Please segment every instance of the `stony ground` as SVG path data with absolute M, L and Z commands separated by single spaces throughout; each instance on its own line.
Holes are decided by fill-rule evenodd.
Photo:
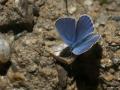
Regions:
M 91 16 L 94 22 L 95 32 L 101 34 L 102 38 L 98 44 L 93 47 L 93 56 L 88 52 L 78 57 L 76 61 L 70 65 L 58 65 L 55 63 L 53 58 L 46 50 L 50 49 L 54 46 L 56 46 L 63 42 L 61 40 L 58 34 L 55 29 L 54 25 L 56 20 L 61 17 L 65 17 L 67 16 L 65 0 L 35 0 L 34 4 L 33 6 L 33 0 L 29 0 L 32 2 L 28 4 L 32 6 L 33 13 L 32 11 L 33 16 L 29 16 L 25 17 L 21 15 L 15 8 L 14 0 L 0 0 L 0 29 L 1 33 L 5 36 L 5 38 L 9 43 L 13 42 L 11 45 L 11 51 L 10 60 L 6 63 L 0 63 L 0 90 L 120 90 L 120 32 L 120 0 L 68 0 L 68 12 L 69 16 L 77 19 L 83 14 L 87 14 Z M 86 57 L 87 53 L 90 57 Z M 33 19 L 34 21 L 34 26 L 33 23 Z M 13 39 L 15 38 L 14 42 Z

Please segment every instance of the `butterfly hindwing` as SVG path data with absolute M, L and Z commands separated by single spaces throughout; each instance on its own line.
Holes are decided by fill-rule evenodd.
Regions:
M 94 35 L 92 32 L 90 35 L 86 37 L 82 43 L 80 43 L 77 45 L 76 46 L 72 51 L 75 55 L 79 55 L 86 52 L 87 51 L 99 40 L 101 36 L 99 35 Z
M 76 30 L 75 32 L 76 28 L 75 30 L 76 24 L 75 26 L 76 22 L 75 19 L 69 18 L 62 18 L 58 20 L 57 20 L 55 24 L 56 28 L 59 33 L 61 37 L 64 41 L 66 44 L 71 45 L 73 42 L 75 38 Z

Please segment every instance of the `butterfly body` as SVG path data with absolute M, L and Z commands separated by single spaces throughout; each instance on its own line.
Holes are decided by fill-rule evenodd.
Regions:
M 86 52 L 87 51 L 99 40 L 101 36 L 99 35 L 97 35 L 93 33 L 94 29 L 92 20 L 91 19 L 88 15 L 83 15 L 83 17 L 82 15 L 76 23 L 76 20 L 72 18 L 62 18 L 58 20 L 57 20 L 55 25 L 56 25 L 57 30 L 59 33 L 61 37 L 66 44 L 68 44 L 71 49 L 72 53 L 76 55 L 79 55 Z

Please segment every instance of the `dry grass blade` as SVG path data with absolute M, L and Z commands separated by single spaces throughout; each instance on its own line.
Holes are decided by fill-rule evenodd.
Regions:
M 55 60 L 61 63 L 69 65 L 70 64 L 74 61 L 72 60 L 68 60 L 59 56 L 57 56 L 52 53 L 48 51 L 47 51 L 54 59 L 55 57 Z

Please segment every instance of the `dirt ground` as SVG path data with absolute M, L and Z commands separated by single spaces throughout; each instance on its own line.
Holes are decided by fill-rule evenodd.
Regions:
M 4 63 L 0 63 L 0 90 L 120 90 L 120 0 L 68 0 L 67 6 L 68 12 L 67 13 L 65 0 L 33 0 L 29 0 L 30 2 L 28 5 L 31 11 L 27 16 L 22 15 L 16 10 L 14 0 L 0 0 L 0 32 L 5 36 L 4 38 L 9 42 L 11 46 L 11 50 L 10 61 Z M 54 59 L 46 50 L 50 49 L 54 46 L 57 46 L 64 42 L 61 39 L 55 29 L 55 22 L 58 18 L 62 17 L 66 17 L 69 13 L 69 17 L 73 17 L 77 19 L 81 16 L 79 15 L 87 14 L 91 16 L 94 22 L 95 32 L 102 36 L 101 40 L 86 53 L 80 56 L 70 65 L 57 64 Z

